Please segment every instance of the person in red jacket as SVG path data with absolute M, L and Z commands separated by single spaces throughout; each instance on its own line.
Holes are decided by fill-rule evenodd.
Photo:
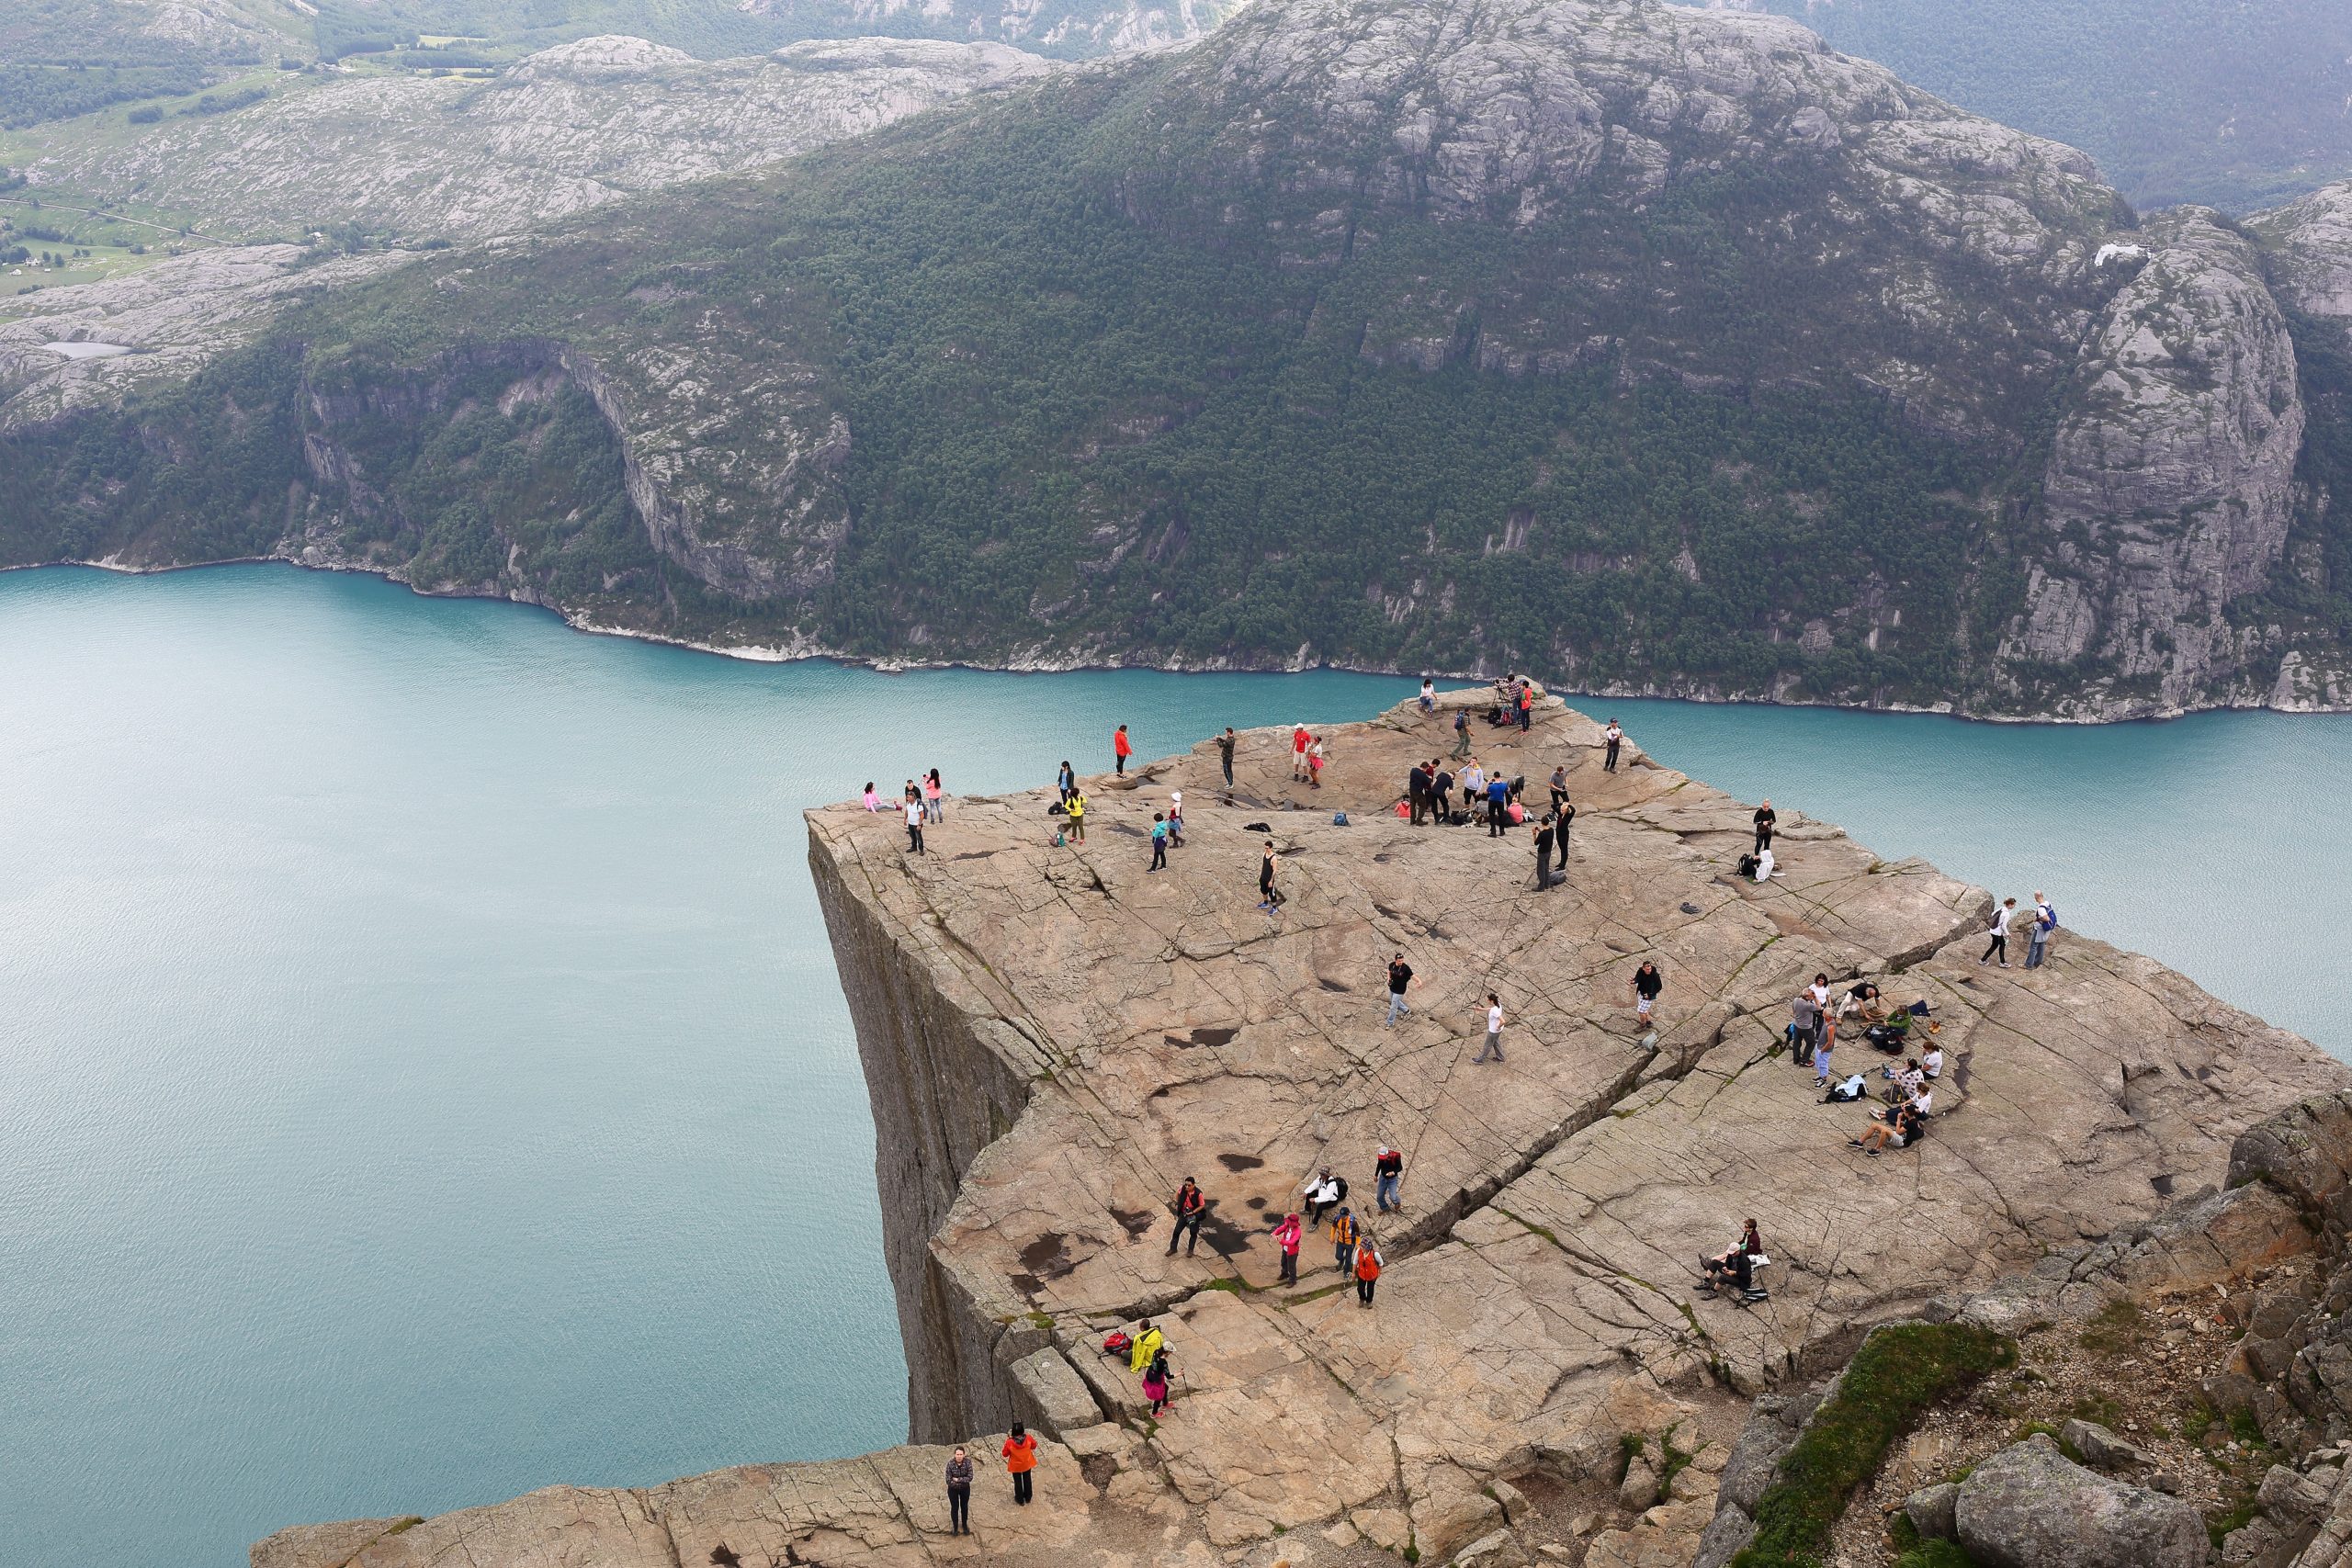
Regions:
M 1132 753 L 1132 747 L 1126 725 L 1123 724 L 1117 727 L 1114 740 L 1114 770 L 1117 775 L 1123 776 L 1125 765 Z
M 1001 1451 L 1013 1481 L 1014 1499 L 1017 1505 L 1025 1506 L 1032 1500 L 1037 1446 L 1036 1438 L 1026 1433 L 1023 1424 L 1015 1422 Z
M 1382 1268 L 1379 1252 L 1368 1235 L 1361 1242 L 1356 1250 L 1353 1268 L 1360 1306 L 1368 1309 L 1374 1305 L 1374 1289 Z
M 1272 1234 L 1281 1254 L 1281 1269 L 1279 1282 L 1295 1283 L 1297 1280 L 1297 1260 L 1301 1244 L 1303 1228 L 1299 1215 L 1293 1212 L 1275 1226 Z

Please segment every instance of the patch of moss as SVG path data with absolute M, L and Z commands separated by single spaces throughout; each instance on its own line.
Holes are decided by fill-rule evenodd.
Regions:
M 1902 1552 L 1897 1560 L 1896 1568 L 1979 1568 L 1976 1560 L 1956 1542 L 1945 1540 L 1929 1540 Z
M 2080 1334 L 2079 1341 L 2083 1348 L 2100 1355 L 2122 1355 L 2137 1348 L 2146 1329 L 2146 1316 L 2137 1303 L 2128 1301 L 2118 1301 L 2109 1303 L 2094 1315 Z
M 2217 1509 L 2206 1515 L 2206 1526 L 2211 1544 L 2218 1550 L 2227 1536 L 2249 1523 L 2259 1510 L 2256 1497 L 2249 1492 L 2226 1508 Z
M 1758 1534 L 1735 1560 L 1735 1568 L 1803 1568 L 1815 1562 L 1855 1490 L 1875 1473 L 1893 1442 L 1913 1428 L 1928 1409 L 1995 1371 L 2016 1365 L 2016 1345 L 2006 1337 L 1965 1324 L 1914 1324 L 1881 1326 L 1864 1340 L 1838 1386 L 1780 1465 L 1756 1512 Z

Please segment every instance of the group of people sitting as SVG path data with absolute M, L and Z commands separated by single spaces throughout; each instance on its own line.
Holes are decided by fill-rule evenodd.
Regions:
M 1726 1252 L 1702 1258 L 1702 1289 L 1719 1295 L 1728 1287 L 1743 1303 L 1764 1299 L 1765 1292 L 1755 1278 L 1755 1270 L 1769 1262 L 1762 1250 L 1757 1222 L 1751 1217 L 1746 1220 L 1740 1238 Z
M 1796 1064 L 1813 1067 L 1824 1103 L 1852 1103 L 1867 1097 L 1867 1079 L 1860 1071 L 1838 1080 L 1831 1069 L 1839 1027 L 1849 1020 L 1861 1024 L 1863 1040 L 1888 1055 L 1903 1055 L 1916 1029 L 1924 1024 L 1928 1041 L 1925 1051 L 1882 1068 L 1887 1106 L 1872 1112 L 1872 1124 L 1849 1144 L 1874 1156 L 1888 1147 L 1906 1147 L 1918 1141 L 1934 1111 L 1934 1089 L 1943 1069 L 1943 1052 L 1931 1036 L 1941 1028 L 1926 998 L 1887 1013 L 1878 986 L 1867 980 L 1859 981 L 1834 999 L 1826 974 L 1819 973 L 1792 999 L 1785 1037 Z

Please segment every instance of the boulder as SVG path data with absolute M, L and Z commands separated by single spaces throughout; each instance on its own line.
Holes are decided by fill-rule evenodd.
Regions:
M 1719 1480 L 1719 1497 L 1752 1516 L 1780 1461 L 1796 1441 L 1797 1429 L 1760 1413 L 1752 1416 L 1737 1438 Z
M 1981 1464 L 1959 1485 L 1953 1516 L 1959 1542 L 1984 1568 L 2203 1568 L 2209 1549 L 2203 1520 L 2189 1505 L 2153 1491 L 2107 1479 L 2068 1460 L 2047 1434 L 2038 1433 L 2025 1442 L 2003 1450 Z
M 1530 1557 L 1514 1534 L 1508 1528 L 1490 1532 L 1463 1548 L 1453 1558 L 1454 1568 L 1528 1568 Z
M 2061 1443 L 2082 1456 L 2083 1463 L 2098 1471 L 2115 1472 L 2152 1467 L 2152 1456 L 2099 1424 L 2079 1419 L 2069 1419 L 2059 1433 Z
M 1645 1458 L 1635 1458 L 1629 1466 L 1619 1488 L 1619 1502 L 1625 1507 L 1638 1511 L 1646 1510 L 1658 1501 L 1661 1485 L 1659 1472 Z
M 2341 1090 L 2308 1097 L 2243 1131 L 2233 1143 L 2227 1181 L 2233 1188 L 2258 1179 L 2267 1180 L 2297 1200 L 2312 1216 L 2340 1235 L 2352 1216 L 2346 1190 L 2352 1190 L 2352 1092 Z
M 1732 1561 L 1754 1538 L 1757 1528 L 1753 1520 L 1744 1510 L 1734 1505 L 1723 1505 L 1700 1537 L 1697 1551 L 1689 1568 L 1727 1568 Z
M 1913 1493 L 1905 1502 L 1904 1512 L 1918 1534 L 1924 1539 L 1951 1540 L 1956 1536 L 1955 1511 L 1959 1489 L 1956 1483 L 1943 1483 L 1928 1486 Z

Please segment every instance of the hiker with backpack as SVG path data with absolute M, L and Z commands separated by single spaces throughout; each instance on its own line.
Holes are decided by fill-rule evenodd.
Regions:
M 1351 1270 L 1355 1279 L 1360 1307 L 1369 1309 L 1374 1305 L 1375 1285 L 1383 1266 L 1383 1260 L 1371 1237 L 1365 1235 L 1355 1249 Z
M 1335 1265 L 1343 1275 L 1349 1273 L 1352 1268 L 1361 1231 L 1350 1209 L 1342 1204 L 1329 1227 L 1329 1235 L 1334 1245 Z
M 2029 969 L 2041 966 L 2044 962 L 2048 942 L 2058 923 L 2054 907 L 2043 893 L 2038 890 L 2033 894 L 2034 907 L 2029 929 L 2029 948 L 2024 966 Z
M 2007 953 L 2007 942 L 2015 910 L 2016 899 L 2012 897 L 2006 899 L 1995 911 L 1992 921 L 1987 931 L 1988 945 L 1979 961 L 1980 967 L 1998 955 L 1999 967 L 2009 967 Z
M 1456 738 L 1454 746 L 1450 755 L 1454 759 L 1465 758 L 1470 752 L 1470 728 L 1467 709 L 1458 709 L 1453 719 L 1453 727 Z
M 1343 1202 L 1347 1195 L 1348 1186 L 1344 1179 L 1334 1175 L 1329 1167 L 1324 1166 L 1304 1184 L 1302 1190 L 1306 1198 L 1310 1224 L 1321 1226 L 1325 1214 Z
M 1392 1212 L 1401 1213 L 1401 1181 L 1403 1156 L 1400 1151 L 1384 1143 L 1377 1152 L 1375 1159 L 1376 1198 L 1379 1212 L 1384 1214 Z

